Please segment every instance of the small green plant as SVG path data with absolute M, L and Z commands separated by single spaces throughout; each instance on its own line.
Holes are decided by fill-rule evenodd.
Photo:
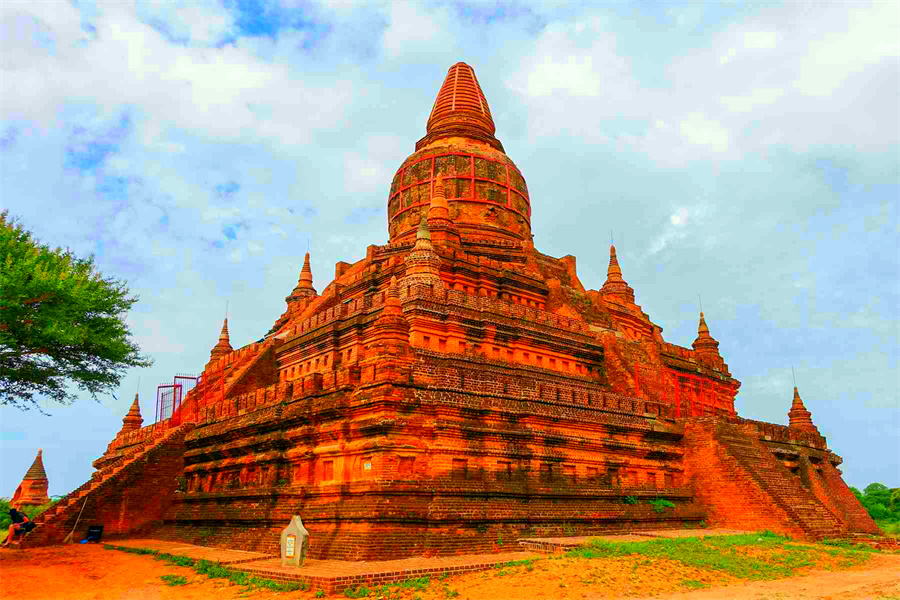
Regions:
M 499 546 L 503 546 L 504 544 L 502 537 L 502 536 L 498 531 L 497 540 L 497 545 Z
M 315 592 L 314 597 L 317 598 L 324 598 L 325 594 L 324 590 L 320 588 Z
M 658 513 L 663 513 L 666 508 L 673 508 L 676 506 L 671 501 L 664 499 L 658 498 L 649 501 L 648 503 L 652 506 L 654 511 Z
M 286 485 L 289 483 L 287 479 L 280 479 L 276 482 L 276 486 L 281 487 Z
M 364 598 L 369 596 L 373 592 L 366 586 L 358 586 L 353 588 L 348 588 L 344 590 L 344 595 L 349 598 Z
M 445 572 L 442 572 L 438 579 L 441 581 L 445 581 L 449 577 L 449 573 L 447 571 L 443 571 Z
M 172 587 L 186 585 L 187 583 L 187 579 L 185 576 L 171 575 L 164 575 L 160 577 L 162 581 L 166 583 L 166 585 Z
M 690 580 L 686 579 L 681 581 L 681 586 L 691 589 L 702 589 L 710 586 L 709 585 L 700 581 L 696 580 Z
M 698 522 L 698 526 L 699 528 L 704 529 L 707 527 L 705 520 L 702 520 Z
M 430 577 L 425 577 L 405 580 L 405 581 L 393 584 L 396 587 L 404 589 L 411 589 L 415 591 L 426 591 L 430 585 L 431 581 Z
M 621 499 L 623 504 L 631 505 L 635 505 L 639 502 L 636 500 L 638 499 L 633 496 L 625 496 Z

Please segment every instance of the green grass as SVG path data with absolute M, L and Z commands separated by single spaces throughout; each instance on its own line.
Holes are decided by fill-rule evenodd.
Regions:
M 628 542 L 614 542 L 597 539 L 568 553 L 569 557 L 590 559 L 597 558 L 611 558 L 637 555 L 649 558 L 674 560 L 691 567 L 720 572 L 745 580 L 762 580 L 789 577 L 796 569 L 814 565 L 823 549 L 791 543 L 789 538 L 768 532 L 761 533 L 695 538 L 656 539 L 648 541 Z M 871 549 L 849 548 L 833 544 L 827 553 L 839 558 L 841 567 L 859 564 L 866 561 L 871 554 Z M 764 550 L 761 556 L 751 556 L 741 550 L 748 548 Z
M 164 575 L 159 578 L 169 586 L 173 586 L 171 587 L 186 585 L 187 583 L 187 579 L 185 576 L 169 575 Z
M 681 585 L 689 589 L 702 589 L 708 587 L 710 585 L 697 580 L 691 580 L 685 579 L 680 582 Z
M 425 577 L 407 580 L 391 585 L 403 589 L 410 589 L 416 591 L 423 591 L 427 590 L 431 583 L 431 578 L 427 576 Z
M 196 560 L 189 557 L 164 553 L 157 550 L 142 548 L 132 548 L 105 544 L 104 549 L 115 550 L 138 555 L 150 555 L 157 560 L 162 560 L 171 565 L 186 567 L 193 569 L 196 573 L 204 575 L 211 579 L 226 579 L 237 585 L 246 587 L 250 589 L 260 588 L 278 592 L 287 592 L 299 590 L 307 590 L 309 586 L 307 582 L 293 583 L 295 582 L 284 583 L 252 576 L 245 572 L 232 569 L 207 560 Z
M 356 586 L 358 587 L 348 588 L 344 590 L 344 595 L 348 598 L 366 598 L 374 591 L 365 586 Z
M 823 539 L 820 543 L 827 546 L 831 546 L 844 549 L 850 549 L 862 552 L 878 552 L 873 548 L 865 544 L 859 543 L 846 539 Z

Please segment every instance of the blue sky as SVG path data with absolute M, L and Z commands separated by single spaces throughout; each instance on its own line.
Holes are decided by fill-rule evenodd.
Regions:
M 129 373 L 117 395 L 48 409 L 50 417 L 0 408 L 0 495 L 10 495 L 42 446 L 52 494 L 64 494 L 84 481 L 118 428 L 137 389 L 146 423 L 152 421 L 156 385 L 201 370 L 218 335 L 227 300 L 234 347 L 259 339 L 282 312 L 309 242 L 316 288 L 325 288 L 339 260 L 353 262 L 387 238 L 386 203 L 391 176 L 424 133 L 425 120 L 448 67 L 460 59 L 473 65 L 493 111 L 498 137 L 526 177 L 532 195 L 535 242 L 541 251 L 556 256 L 575 254 L 582 283 L 596 290 L 605 280 L 608 232 L 613 229 L 625 278 L 667 341 L 689 346 L 696 334 L 698 294 L 729 368 L 743 384 L 736 404 L 741 415 L 785 424 L 792 394 L 791 366 L 814 421 L 840 456 L 847 481 L 861 487 L 875 480 L 900 487 L 900 188 L 897 98 L 900 94 L 900 6 L 896 3 L 418 3 L 297 1 L 161 2 L 0 2 L 0 202 L 41 240 L 95 256 L 104 274 L 126 280 L 141 300 L 127 317 L 135 338 L 157 364 Z

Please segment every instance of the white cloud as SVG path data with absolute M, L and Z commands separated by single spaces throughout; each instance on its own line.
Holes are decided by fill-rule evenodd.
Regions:
M 176 39 L 188 39 L 192 44 L 205 45 L 213 45 L 234 32 L 234 19 L 231 12 L 221 10 L 217 3 L 194 0 L 189 2 L 168 0 L 150 0 L 137 5 L 138 13 L 141 18 L 162 26 Z
M 241 213 L 240 209 L 236 207 L 231 207 L 227 208 L 223 207 L 210 206 L 203 211 L 202 216 L 203 220 L 211 222 L 237 218 Z
M 720 101 L 730 112 L 742 112 L 747 113 L 761 107 L 769 105 L 774 103 L 785 95 L 785 90 L 778 88 L 758 88 L 752 90 L 749 94 L 741 96 L 720 97 Z
M 630 70 L 627 60 L 616 52 L 616 40 L 603 20 L 594 18 L 573 23 L 553 24 L 547 26 L 536 41 L 534 50 L 521 63 L 518 70 L 509 78 L 507 85 L 516 92 L 535 99 L 551 97 L 560 92 L 573 97 L 596 98 L 602 96 L 618 96 L 616 89 L 632 90 L 633 86 Z
M 692 113 L 686 118 L 680 121 L 679 128 L 680 132 L 690 143 L 703 146 L 710 148 L 716 152 L 724 152 L 728 149 L 729 139 L 728 131 L 718 122 L 707 118 L 701 113 Z
M 430 51 L 443 43 L 449 45 L 452 39 L 448 31 L 452 25 L 444 11 L 425 3 L 407 2 L 398 0 L 390 3 L 388 18 L 389 24 L 383 33 L 382 44 L 388 55 L 395 58 L 401 55 L 411 55 Z
M 670 216 L 670 221 L 672 225 L 681 226 L 686 225 L 688 221 L 689 213 L 688 209 L 685 207 L 681 207 L 675 212 Z

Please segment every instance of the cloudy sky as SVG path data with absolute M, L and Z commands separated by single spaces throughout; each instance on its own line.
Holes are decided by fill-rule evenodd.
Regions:
M 41 446 L 53 494 L 64 494 L 87 479 L 139 387 L 145 424 L 153 420 L 156 387 L 178 373 L 199 373 L 215 343 L 228 301 L 232 344 L 237 347 L 261 338 L 282 312 L 309 242 L 316 288 L 321 291 L 333 277 L 335 261 L 356 261 L 387 238 L 386 203 L 391 177 L 419 137 L 448 66 L 462 59 L 475 68 L 497 123 L 497 136 L 529 181 L 536 243 L 541 252 L 577 256 L 579 277 L 588 288 L 599 288 L 605 279 L 609 231 L 613 230 L 624 276 L 667 340 L 688 347 L 696 335 L 698 296 L 730 369 L 743 384 L 736 403 L 741 416 L 786 424 L 792 393 L 791 366 L 814 421 L 844 462 L 848 483 L 861 487 L 875 480 L 900 487 L 900 166 L 897 99 L 900 95 L 900 5 L 896 2 L 768 3 L 407 3 L 322 1 L 90 2 L 4 0 L 0 10 L 0 202 L 42 241 L 94 256 L 103 274 L 124 279 L 141 300 L 127 317 L 135 338 L 156 364 L 130 373 L 116 395 L 48 409 L 50 416 L 1 408 L 0 495 L 10 496 Z

